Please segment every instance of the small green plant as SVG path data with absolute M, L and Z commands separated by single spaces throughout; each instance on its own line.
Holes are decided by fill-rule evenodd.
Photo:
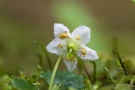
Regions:
M 130 74 L 132 70 L 133 65 L 132 60 L 127 60 L 128 62 L 127 64 L 125 58 L 121 57 L 120 53 L 118 52 L 117 43 L 117 39 L 115 36 L 113 39 L 113 45 L 112 54 L 108 53 L 97 55 L 96 51 L 89 48 L 85 46 L 88 42 L 90 38 L 90 28 L 89 28 L 85 26 L 80 26 L 77 28 L 71 33 L 70 34 L 69 29 L 62 24 L 54 24 L 54 33 L 55 39 L 47 45 L 46 49 L 43 44 L 39 42 L 35 41 L 32 41 L 32 43 L 37 45 L 42 48 L 43 54 L 43 55 L 39 54 L 35 55 L 39 58 L 39 62 L 37 66 L 37 75 L 31 75 L 30 77 L 26 76 L 23 72 L 20 71 L 20 75 L 18 76 L 13 76 L 9 77 L 9 75 L 5 75 L 1 76 L 0 81 L 0 90 L 134 90 L 135 88 L 135 73 Z M 52 71 L 53 65 L 52 61 L 47 51 L 54 53 L 59 56 L 58 60 L 57 60 L 53 70 Z M 58 66 L 60 65 L 61 60 L 63 60 L 67 68 L 67 70 L 58 70 Z M 45 67 L 44 69 L 43 58 L 44 54 L 46 60 Z M 83 61 L 89 59 L 88 63 Z M 76 72 L 72 72 L 74 71 L 76 67 Z M 77 63 L 78 61 L 78 65 L 77 67 Z

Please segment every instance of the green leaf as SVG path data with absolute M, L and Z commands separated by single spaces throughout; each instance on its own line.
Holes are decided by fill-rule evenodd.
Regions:
M 5 75 L 1 77 L 0 80 L 0 90 L 10 90 L 11 89 L 9 85 L 6 81 L 9 80 L 9 76 L 7 75 Z
M 130 86 L 131 84 L 134 85 L 135 81 L 135 76 L 133 75 L 129 75 L 124 77 L 118 82 L 118 84 L 122 84 L 125 83 L 130 82 Z M 131 83 L 132 80 L 133 83 Z
M 117 85 L 114 90 L 134 90 L 134 88 L 131 88 L 130 85 L 126 84 L 117 84 Z
M 34 84 L 29 83 L 26 81 L 20 78 L 16 78 L 12 79 L 11 83 L 14 88 L 18 90 L 39 90 L 38 87 L 33 85 Z
M 65 71 L 58 71 L 56 74 L 54 82 L 55 83 L 53 84 L 60 85 L 60 89 L 63 90 L 68 90 L 69 87 L 72 87 L 78 90 L 80 90 L 86 87 L 85 86 L 83 83 L 83 77 L 81 75 L 77 75 L 73 73 Z M 42 72 L 40 73 L 40 77 L 44 79 L 48 84 L 50 83 L 50 79 L 52 74 L 52 71 L 48 71 L 46 72 Z
M 109 80 L 110 79 L 115 85 L 116 83 L 116 81 L 115 81 L 110 73 L 110 72 L 105 66 L 104 69 Z
M 114 90 L 115 86 L 114 84 L 107 84 L 103 86 L 99 89 L 97 90 Z M 121 89 L 120 88 L 120 90 L 121 90 Z M 123 89 L 122 88 L 122 90 L 123 90 Z

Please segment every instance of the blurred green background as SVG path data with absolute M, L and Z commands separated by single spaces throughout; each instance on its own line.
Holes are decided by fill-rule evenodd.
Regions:
M 66 26 L 72 31 L 75 28 L 81 25 L 85 25 L 91 28 L 91 41 L 86 45 L 100 53 L 101 52 L 111 52 L 112 46 L 112 36 L 116 36 L 118 40 L 118 48 L 121 54 L 128 55 L 135 55 L 135 28 L 135 5 L 132 1 L 128 0 L 0 0 L 0 61 L 7 72 L 11 74 L 13 70 L 27 72 L 31 71 L 31 72 L 36 70 L 36 66 L 39 62 L 36 53 L 41 53 L 42 55 L 42 50 L 37 46 L 30 43 L 30 41 L 36 40 L 42 43 L 46 46 L 54 38 L 53 31 L 53 23 L 62 23 Z M 53 62 L 57 61 L 55 59 L 57 56 L 53 54 L 49 54 Z M 64 66 L 65 70 L 67 68 Z

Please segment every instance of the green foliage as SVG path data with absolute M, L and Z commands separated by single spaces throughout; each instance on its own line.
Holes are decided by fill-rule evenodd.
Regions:
M 81 75 L 77 75 L 73 73 L 65 71 L 58 71 L 56 74 L 55 78 L 54 83 L 55 84 L 61 87 L 59 88 L 62 90 L 68 90 L 69 87 L 72 87 L 78 89 L 76 90 L 80 90 L 86 87 L 85 86 L 83 83 L 83 77 Z M 40 77 L 44 79 L 48 84 L 50 83 L 50 79 L 52 74 L 52 71 L 48 71 L 46 72 L 42 72 L 40 73 Z
M 86 88 L 89 90 L 93 90 L 93 88 L 92 84 L 89 80 L 89 79 L 86 78 L 85 82 L 86 84 Z
M 115 90 L 135 90 L 131 88 L 130 85 L 126 84 L 117 84 L 117 87 L 116 85 Z
M 118 53 L 118 48 L 117 43 L 118 45 L 117 40 L 117 38 L 115 37 L 113 37 L 112 48 L 112 52 L 114 56 L 114 59 L 116 59 L 115 62 L 117 66 L 117 68 L 119 68 L 123 70 L 126 76 L 128 75 L 128 73 L 124 64 L 123 61 L 122 56 L 121 58 L 119 51 Z
M 9 85 L 11 86 L 12 90 L 15 90 L 13 89 L 18 90 L 38 90 L 40 89 L 36 86 L 40 84 L 37 82 L 36 81 L 37 76 L 36 75 L 32 75 L 30 78 L 26 77 L 24 73 L 22 72 L 20 72 L 20 77 L 16 77 L 12 76 L 9 80 Z
M 109 70 L 105 67 L 104 67 L 106 74 L 109 80 L 110 79 L 115 85 L 116 83 L 116 82 L 111 75 Z
M 8 75 L 3 75 L 0 79 L 0 90 L 7 90 L 11 89 L 9 85 L 8 84 L 8 79 L 9 79 Z
M 114 90 L 114 87 L 116 87 L 112 84 L 107 84 L 103 86 L 98 90 Z
M 20 71 L 20 74 L 21 78 L 34 85 L 39 85 L 41 83 L 36 82 L 37 75 L 33 75 L 29 78 L 25 76 L 23 72 Z
M 15 78 L 13 79 L 12 79 L 11 83 L 14 88 L 18 90 L 39 90 L 38 87 L 28 82 L 21 78 Z
M 129 76 L 125 76 L 117 83 L 120 84 L 125 84 L 123 83 L 127 84 L 130 83 L 130 85 L 134 86 L 135 82 L 135 76 L 133 75 L 127 75 Z
M 134 90 L 135 88 L 135 77 L 134 75 L 135 73 L 131 74 L 131 70 L 134 66 L 133 67 L 134 58 L 132 61 L 129 57 L 128 62 L 129 63 L 123 63 L 123 61 L 128 60 L 120 56 L 119 52 L 117 50 L 116 44 L 115 44 L 113 55 L 108 53 L 103 54 L 99 55 L 99 60 L 95 61 L 91 61 L 91 67 L 86 66 L 84 62 L 80 59 L 78 59 L 78 67 L 80 64 L 80 68 L 78 68 L 78 70 L 81 75 L 77 75 L 72 72 L 64 71 L 57 71 L 56 74 L 54 81 L 52 90 Z M 48 90 L 48 86 L 50 85 L 50 80 L 52 75 L 52 71 L 43 71 L 44 67 L 42 61 L 42 56 L 38 55 L 40 61 L 38 65 L 37 66 L 38 75 L 33 75 L 30 77 L 24 76 L 26 75 L 22 72 L 20 72 L 20 77 L 12 77 L 10 78 L 6 75 L 2 76 L 0 80 L 0 90 L 40 90 Z M 47 58 L 49 58 L 48 54 L 43 46 L 43 45 L 38 42 L 34 41 L 33 43 L 34 43 L 40 46 L 43 50 L 45 56 L 47 56 L 46 59 L 46 60 L 50 60 Z M 46 67 L 50 68 L 49 66 L 49 62 L 45 63 L 48 64 Z M 135 71 L 133 70 L 132 70 L 133 73 Z M 128 66 L 128 70 L 126 66 Z M 4 69 L 0 70 L 3 71 L 3 70 Z M 89 71 L 92 70 L 94 71 Z M 39 84 L 40 81 L 40 86 Z M 83 72 L 84 70 L 84 74 Z

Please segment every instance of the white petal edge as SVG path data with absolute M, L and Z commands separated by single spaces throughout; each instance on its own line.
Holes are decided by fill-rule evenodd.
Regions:
M 53 53 L 57 55 L 61 55 L 64 50 L 66 50 L 66 41 L 62 40 L 58 38 L 55 38 L 54 40 L 49 43 L 46 47 L 47 51 L 51 53 Z M 59 48 L 58 46 L 59 42 L 60 44 L 64 44 L 63 48 Z
M 57 37 L 58 37 L 58 35 L 65 32 L 66 31 L 70 37 L 71 35 L 68 28 L 62 24 L 60 23 L 55 23 L 54 26 L 54 36 Z
M 72 35 L 75 39 L 76 36 L 80 36 L 80 40 L 84 45 L 89 42 L 90 38 L 90 34 L 91 30 L 89 27 L 85 26 L 80 26 L 75 29 L 74 30 L 72 33 Z
M 66 66 L 68 71 L 71 72 L 77 67 L 76 64 L 77 66 L 77 61 L 76 60 L 71 62 L 66 60 L 64 60 L 64 62 Z
M 81 47 L 84 48 L 86 51 L 86 55 L 82 55 L 82 53 L 80 49 L 79 51 L 78 49 L 77 54 L 81 59 L 85 60 L 90 59 L 91 60 L 95 60 L 99 58 L 95 50 L 93 50 L 85 46 Z

